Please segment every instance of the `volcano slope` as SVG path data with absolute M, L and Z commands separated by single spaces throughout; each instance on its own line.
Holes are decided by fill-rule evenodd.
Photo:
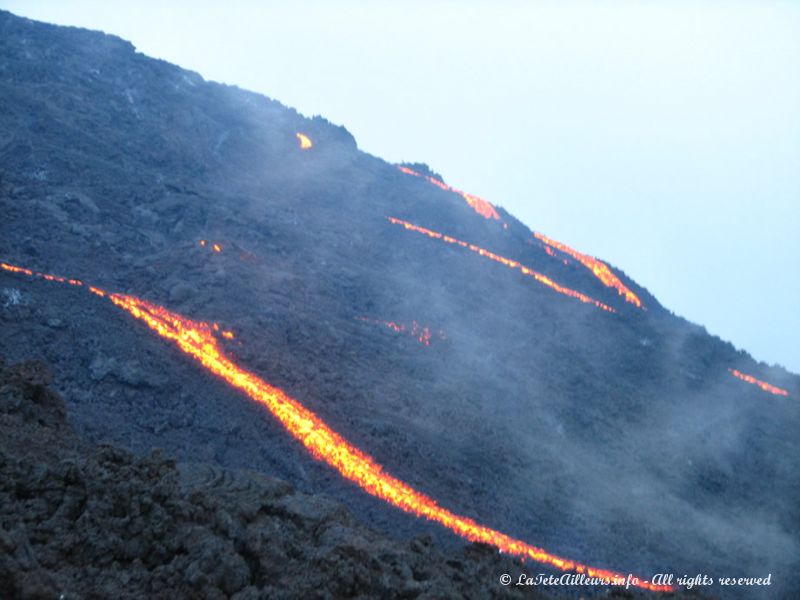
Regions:
M 414 176 L 359 150 L 351 134 L 319 117 L 308 119 L 274 101 L 137 54 L 131 44 L 109 35 L 36 23 L 0 11 L 0 200 L 3 212 L 0 260 L 135 295 L 195 320 L 214 322 L 234 337 L 220 341 L 228 357 L 294 398 L 394 475 L 458 514 L 581 563 L 642 575 L 707 573 L 716 577 L 772 576 L 771 596 L 795 590 L 800 549 L 800 444 L 798 440 L 800 377 L 767 365 L 674 315 L 618 269 L 611 269 L 643 307 L 602 282 L 579 257 L 548 245 L 501 208 L 489 219 L 422 165 L 411 165 Z M 41 356 L 51 367 L 75 428 L 88 442 L 106 441 L 140 454 L 158 446 L 175 458 L 263 472 L 285 479 L 302 492 L 325 493 L 348 507 L 366 523 L 400 539 L 427 532 L 446 544 L 462 543 L 444 528 L 404 513 L 369 495 L 314 458 L 263 408 L 206 371 L 126 314 L 84 290 L 0 270 L 0 350 L 11 362 Z M 732 375 L 730 369 L 754 376 L 788 392 L 779 397 Z M 414 332 L 429 329 L 428 346 Z

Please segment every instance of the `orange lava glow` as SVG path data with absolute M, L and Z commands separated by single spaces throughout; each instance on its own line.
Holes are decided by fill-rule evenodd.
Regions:
M 406 230 L 418 232 L 432 238 L 441 240 L 447 243 L 457 245 L 511 268 L 518 270 L 525 275 L 532 277 L 537 281 L 559 293 L 575 298 L 584 303 L 591 304 L 603 310 L 614 313 L 616 312 L 613 308 L 582 293 L 558 284 L 548 277 L 529 268 L 516 261 L 498 255 L 477 246 L 437 232 L 418 226 L 406 221 L 392 217 L 386 217 L 391 223 L 403 226 Z
M 298 132 L 296 135 L 300 145 L 300 149 L 307 150 L 313 147 L 313 143 L 310 138 L 306 135 Z
M 28 269 L 12 265 L 6 263 L 0 262 L 0 268 L 9 272 L 22 274 L 30 276 L 34 276 L 34 272 Z
M 211 243 L 204 239 L 200 239 L 198 243 L 201 248 L 205 248 L 210 245 L 211 250 L 216 253 L 221 253 L 223 248 L 221 244 L 217 242 Z
M 436 501 L 389 474 L 371 457 L 349 443 L 312 412 L 284 392 L 237 365 L 224 354 L 213 332 L 213 325 L 188 319 L 157 305 L 131 295 L 102 292 L 117 306 L 143 322 L 161 337 L 172 342 L 183 352 L 197 361 L 205 368 L 268 409 L 295 439 L 302 443 L 313 456 L 334 468 L 343 476 L 368 493 L 406 512 L 438 523 L 465 539 L 492 545 L 505 553 L 551 566 L 564 571 L 572 571 L 605 580 L 623 586 L 628 577 L 621 573 L 589 566 L 556 555 L 478 523 L 472 519 L 454 513 L 438 505 Z M 672 587 L 634 578 L 631 585 L 654 591 L 672 591 Z M 32 276 L 37 274 L 22 268 L 0 263 L 5 270 Z
M 51 281 L 63 283 L 67 281 L 65 279 L 61 277 L 48 274 L 42 274 L 41 277 L 48 281 Z
M 77 279 L 68 279 L 58 276 L 34 271 L 2 262 L 0 262 L 0 269 L 10 272 L 26 275 L 32 277 L 37 277 L 49 281 L 61 283 L 64 283 L 75 286 L 84 286 L 83 282 Z
M 734 369 L 729 368 L 728 371 L 734 376 L 748 383 L 759 386 L 763 390 L 772 394 L 788 397 L 789 395 L 788 391 L 772 385 L 768 383 Z
M 234 333 L 229 330 L 223 330 L 217 322 L 212 323 L 212 328 L 215 332 L 220 333 L 221 336 L 226 339 L 234 339 L 235 337 Z
M 364 317 L 356 317 L 357 320 L 364 322 L 372 323 L 386 327 L 398 333 L 407 333 L 416 339 L 421 344 L 425 346 L 430 346 L 433 338 L 434 340 L 434 334 L 428 326 L 422 326 L 416 321 L 412 321 L 411 327 L 405 324 L 392 321 L 384 321 L 377 319 L 371 319 Z M 435 334 L 438 339 L 445 340 L 446 336 L 443 331 L 439 330 Z
M 431 176 L 424 176 L 420 173 L 406 167 L 399 166 L 398 169 L 405 174 L 423 178 L 440 188 L 444 190 L 458 194 L 479 214 L 485 218 L 500 221 L 501 219 L 493 205 L 489 202 L 477 196 L 458 190 Z
M 564 244 L 548 237 L 538 232 L 534 232 L 534 236 L 546 245 L 545 250 L 553 256 L 551 246 L 571 256 L 577 260 L 590 270 L 603 284 L 610 288 L 616 289 L 619 294 L 624 297 L 626 301 L 634 305 L 639 308 L 643 307 L 642 302 L 628 287 L 624 285 L 605 263 L 589 255 L 583 254 Z

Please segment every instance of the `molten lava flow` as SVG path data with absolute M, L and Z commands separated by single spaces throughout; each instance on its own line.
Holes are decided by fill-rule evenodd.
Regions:
M 143 322 L 161 337 L 175 343 L 179 349 L 196 360 L 208 370 L 269 409 L 294 438 L 301 442 L 314 457 L 325 462 L 368 493 L 411 514 L 439 523 L 465 539 L 494 546 L 503 552 L 526 559 L 530 559 L 566 571 L 572 571 L 592 577 L 606 579 L 613 584 L 624 585 L 628 577 L 620 573 L 592 567 L 551 554 L 544 550 L 482 525 L 467 517 L 461 516 L 439 506 L 434 500 L 387 473 L 368 455 L 353 446 L 324 423 L 319 417 L 282 391 L 237 365 L 224 355 L 213 333 L 213 326 L 206 323 L 193 321 L 157 305 L 130 295 L 104 292 L 98 288 L 90 288 L 94 293 L 101 292 L 117 306 Z M 671 586 L 653 584 L 640 579 L 635 579 L 630 583 L 641 588 L 656 591 L 673 591 Z M 32 276 L 36 274 L 29 270 L 0 263 L 4 270 Z
M 431 230 L 418 226 L 406 221 L 392 217 L 386 217 L 391 223 L 400 225 L 408 230 L 418 232 L 435 239 L 439 239 L 447 243 L 460 246 L 511 268 L 516 269 L 525 275 L 532 277 L 537 281 L 549 287 L 557 292 L 577 299 L 588 304 L 592 304 L 601 309 L 612 313 L 616 312 L 613 308 L 582 293 L 556 283 L 548 277 L 525 266 L 516 261 L 500 256 L 477 246 Z
M 398 333 L 402 333 L 406 332 L 417 340 L 421 344 L 425 346 L 430 346 L 433 338 L 433 334 L 429 327 L 420 325 L 417 321 L 413 321 L 410 327 L 403 323 L 397 323 L 393 321 L 384 321 L 377 319 L 371 319 L 364 317 L 356 317 L 357 320 L 384 326 Z M 435 335 L 442 340 L 446 339 L 444 332 L 440 330 Z
M 34 276 L 34 272 L 28 269 L 12 265 L 0 261 L 0 268 L 9 272 L 22 274 L 30 276 Z
M 619 294 L 624 297 L 627 302 L 634 304 L 637 308 L 642 308 L 642 304 L 640 300 L 628 287 L 624 285 L 605 263 L 593 257 L 581 253 L 562 243 L 552 239 L 538 232 L 534 232 L 534 236 L 539 240 L 545 244 L 545 249 L 550 256 L 554 256 L 550 247 L 553 247 L 575 258 L 591 271 L 607 287 L 616 289 Z
M 371 494 L 407 512 L 439 523 L 466 539 L 493 545 L 504 552 L 550 565 L 562 570 L 570 570 L 611 581 L 624 582 L 627 578 L 621 574 L 588 566 L 550 554 L 544 550 L 508 536 L 441 507 L 432 499 L 385 472 L 371 457 L 353 446 L 329 427 L 316 415 L 279 389 L 268 384 L 253 374 L 241 368 L 223 355 L 216 340 L 205 323 L 197 323 L 156 305 L 129 295 L 110 294 L 111 301 L 145 323 L 159 335 L 174 342 L 182 351 L 193 357 L 209 370 L 269 409 L 294 437 L 304 445 L 314 457 L 331 465 L 343 476 Z M 638 587 L 658 591 L 670 591 L 672 587 L 655 585 L 639 580 Z
M 485 218 L 500 221 L 501 219 L 493 205 L 489 202 L 477 196 L 452 188 L 440 180 L 430 176 L 424 176 L 420 173 L 406 167 L 399 166 L 398 168 L 401 172 L 418 177 L 422 177 L 434 185 L 444 190 L 458 194 L 479 214 Z
M 84 286 L 83 282 L 77 279 L 68 279 L 58 276 L 39 272 L 35 272 L 31 270 L 6 263 L 0 261 L 0 269 L 14 273 L 23 274 L 32 277 L 38 277 L 46 280 L 60 283 L 64 283 L 75 286 Z
M 751 384 L 756 385 L 765 391 L 775 395 L 785 396 L 789 396 L 788 391 L 772 385 L 768 383 L 734 369 L 729 368 L 728 371 L 734 376 L 742 380 Z
M 313 147 L 313 143 L 310 138 L 306 135 L 298 132 L 296 135 L 302 150 L 307 150 Z

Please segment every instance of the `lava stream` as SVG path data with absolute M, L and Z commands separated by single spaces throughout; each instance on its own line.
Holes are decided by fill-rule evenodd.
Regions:
M 399 166 L 398 168 L 401 172 L 418 177 L 422 177 L 434 185 L 444 190 L 458 194 L 479 214 L 485 218 L 500 221 L 501 219 L 495 208 L 490 202 L 479 197 L 451 187 L 446 184 L 442 181 L 430 176 L 424 176 L 420 173 L 406 167 Z
M 83 282 L 77 279 L 70 279 L 54 275 L 39 272 L 35 272 L 29 269 L 2 262 L 0 262 L 0 269 L 10 272 L 26 275 L 32 277 L 39 277 L 52 282 L 64 283 L 75 286 L 84 286 Z M 89 286 L 91 290 L 96 289 Z
M 592 304 L 601 309 L 612 313 L 616 312 L 613 308 L 582 293 L 558 284 L 548 277 L 529 268 L 514 260 L 497 255 L 487 250 L 452 237 L 426 228 L 418 226 L 406 221 L 392 217 L 386 217 L 391 223 L 403 226 L 406 230 L 418 232 L 432 238 L 441 240 L 447 243 L 457 245 L 509 267 L 518 270 L 525 275 L 532 277 L 537 281 L 559 293 L 575 298 L 587 304 Z
M 564 244 L 534 231 L 534 236 L 545 244 L 545 250 L 550 256 L 555 256 L 551 248 L 555 248 L 575 258 L 590 270 L 606 286 L 614 289 L 629 302 L 639 308 L 643 308 L 641 300 L 626 286 L 620 280 L 605 263 L 593 257 L 581 253 Z M 421 177 L 445 191 L 450 191 L 461 195 L 473 209 L 487 219 L 501 220 L 493 205 L 488 201 L 449 186 L 442 181 L 433 177 L 424 175 L 407 167 L 399 166 L 397 168 L 403 173 L 417 177 Z M 504 222 L 504 228 L 509 228 Z
M 280 389 L 270 385 L 254 374 L 240 367 L 225 356 L 208 323 L 193 321 L 157 305 L 131 295 L 107 292 L 89 285 L 91 292 L 109 299 L 117 306 L 143 322 L 160 336 L 175 343 L 179 349 L 196 360 L 209 371 L 269 409 L 294 438 L 301 442 L 314 457 L 325 462 L 368 493 L 411 514 L 439 523 L 466 540 L 492 545 L 505 553 L 546 564 L 565 571 L 572 571 L 589 576 L 608 580 L 612 585 L 624 585 L 629 577 L 617 572 L 596 568 L 551 554 L 542 549 L 482 525 L 469 518 L 454 513 L 440 506 L 431 498 L 385 472 L 370 456 L 350 444 L 313 413 Z M 671 586 L 654 584 L 634 577 L 630 584 L 653 591 L 673 591 Z M 45 277 L 40 273 L 0 262 L 1 269 L 30 276 Z
M 296 136 L 299 142 L 300 149 L 307 150 L 313 147 L 313 143 L 310 138 L 306 135 L 298 132 Z
M 775 395 L 785 396 L 788 397 L 789 395 L 788 391 L 770 384 L 764 381 L 758 379 L 750 375 L 745 374 L 737 370 L 728 368 L 728 371 L 734 376 L 750 384 L 756 385 L 765 391 Z
M 605 285 L 610 288 L 616 289 L 619 294 L 624 297 L 626 301 L 633 304 L 639 308 L 643 308 L 642 303 L 638 297 L 626 286 L 621 281 L 611 270 L 605 263 L 591 256 L 581 253 L 566 245 L 550 238 L 538 232 L 534 232 L 534 236 L 539 240 L 545 244 L 545 249 L 549 254 L 553 255 L 550 247 L 554 247 L 562 252 L 571 256 L 580 262 L 586 267 Z

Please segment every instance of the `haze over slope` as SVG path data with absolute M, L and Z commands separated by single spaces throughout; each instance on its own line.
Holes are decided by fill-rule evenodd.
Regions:
M 796 227 L 800 189 L 800 79 L 793 76 L 800 59 L 800 4 L 782 1 L 743 0 L 723 5 L 714 0 L 573 2 L 382 2 L 365 9 L 361 0 L 217 3 L 182 0 L 149 4 L 118 0 L 111 11 L 96 0 L 0 0 L 0 7 L 37 20 L 111 32 L 132 41 L 140 52 L 195 70 L 207 78 L 236 85 L 274 97 L 308 115 L 320 114 L 352 131 L 361 149 L 390 161 L 425 160 L 462 188 L 499 202 L 524 223 L 621 266 L 668 307 L 762 360 L 799 372 L 800 281 L 786 277 L 800 251 Z
M 390 471 L 454 511 L 552 551 L 595 565 L 643 573 L 708 571 L 716 575 L 772 574 L 778 586 L 795 584 L 800 509 L 794 501 L 798 487 L 798 376 L 764 365 L 670 313 L 618 269 L 610 269 L 642 307 L 587 268 L 588 259 L 546 243 L 501 209 L 496 211 L 448 187 L 422 164 L 401 168 L 359 151 L 350 133 L 318 117 L 309 120 L 274 100 L 205 81 L 198 75 L 136 53 L 130 44 L 112 36 L 39 24 L 0 13 L 0 135 L 1 261 L 81 278 L 109 290 L 132 293 L 233 333 L 224 348 L 241 364 L 289 393 Z M 396 536 L 427 529 L 449 540 L 443 530 L 388 508 L 309 457 L 266 412 L 200 369 L 109 305 L 70 287 L 50 286 L 0 271 L 3 294 L 1 351 L 13 360 L 41 354 L 51 363 L 77 429 L 91 440 L 106 439 L 140 452 L 156 445 L 187 461 L 201 456 L 226 466 L 255 468 L 281 476 L 304 490 L 329 492 Z M 787 397 L 773 395 L 730 374 L 733 368 L 787 390 Z M 298 132 L 314 145 L 304 150 Z

